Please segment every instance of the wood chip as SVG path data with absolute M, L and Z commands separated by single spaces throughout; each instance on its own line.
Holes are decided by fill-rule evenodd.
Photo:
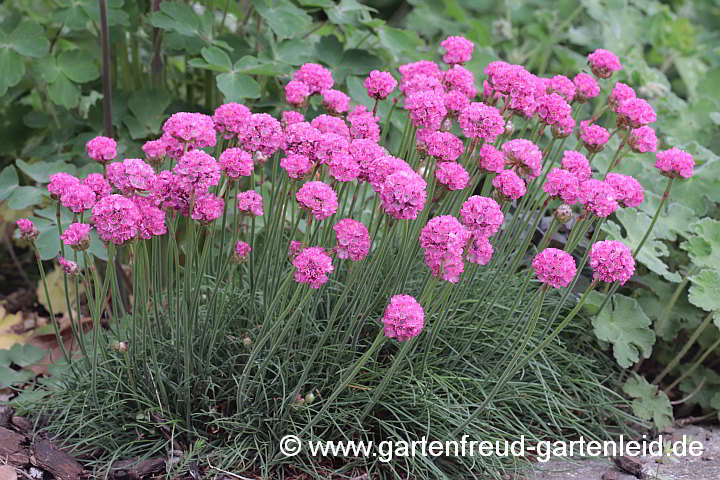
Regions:
M 137 459 L 130 459 L 117 462 L 113 465 L 113 478 L 119 478 L 128 477 L 139 480 L 149 476 L 166 473 L 166 463 L 164 459 L 160 458 L 154 458 L 141 461 Z
M 15 465 L 26 465 L 29 461 L 30 452 L 24 445 L 26 440 L 25 436 L 16 433 L 3 427 L 0 427 L 0 457 L 2 460 Z
M 50 472 L 57 478 L 63 480 L 78 480 L 81 476 L 83 472 L 83 467 L 71 456 L 66 452 L 60 449 L 51 442 L 47 440 L 39 440 L 31 445 L 32 456 L 31 460 L 34 465 Z

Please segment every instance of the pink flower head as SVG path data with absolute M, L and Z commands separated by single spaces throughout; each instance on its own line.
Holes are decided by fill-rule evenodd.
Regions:
M 619 241 L 600 241 L 592 244 L 589 255 L 589 264 L 593 272 L 593 279 L 609 283 L 614 282 L 620 282 L 620 286 L 624 284 L 631 278 L 635 269 L 635 262 L 628 246 Z
M 431 61 L 425 60 L 414 62 L 403 65 L 401 65 L 398 69 L 403 76 L 404 81 L 416 76 L 421 75 L 432 76 L 438 78 L 442 77 L 442 74 L 437 64 Z
M 232 255 L 231 261 L 236 264 L 241 264 L 246 263 L 252 250 L 252 249 L 248 243 L 241 241 L 237 241 Z
M 142 149 L 145 154 L 147 161 L 152 165 L 160 165 L 164 161 L 167 154 L 167 146 L 164 138 L 159 138 L 161 139 L 151 140 L 146 142 L 142 145 Z
M 513 200 L 522 197 L 526 192 L 525 182 L 512 170 L 504 170 L 492 180 L 492 184 L 502 198 L 508 200 L 508 199 Z
M 661 170 L 662 175 L 672 178 L 682 177 L 683 178 L 690 178 L 693 174 L 693 169 L 695 162 L 691 154 L 675 147 L 668 150 L 661 151 L 656 154 L 656 160 L 655 167 Z
M 464 152 L 464 144 L 462 140 L 451 133 L 436 131 L 429 134 L 426 141 L 427 145 L 427 153 L 436 158 L 438 162 L 455 162 Z
M 80 273 L 77 263 L 66 259 L 58 255 L 57 258 L 59 264 L 65 275 L 72 277 L 78 276 Z
M 538 115 L 542 118 L 545 123 L 549 125 L 553 125 L 567 119 L 568 117 L 572 118 L 572 108 L 563 97 L 556 93 L 553 93 L 541 96 L 537 100 L 538 105 L 537 110 Z
M 423 157 L 427 155 L 427 141 L 430 135 L 438 131 L 433 129 L 426 128 L 416 129 L 416 141 L 415 143 L 417 152 Z
M 32 241 L 40 234 L 34 224 L 29 219 L 25 218 L 20 219 L 15 222 L 23 239 Z
M 572 81 L 576 89 L 576 91 L 574 99 L 579 102 L 583 103 L 590 99 L 597 97 L 600 92 L 600 88 L 594 78 L 586 73 L 578 73 L 573 79 Z
M 127 241 L 136 237 L 138 232 L 138 227 L 141 220 L 141 216 L 135 204 L 132 200 L 121 195 L 113 194 L 99 199 L 92 209 L 92 222 L 101 240 L 105 242 L 111 242 L 117 245 L 121 245 Z
M 217 185 L 221 176 L 221 165 L 210 155 L 200 150 L 194 150 L 188 152 L 181 157 L 173 168 L 172 172 L 178 177 L 193 187 L 198 190 L 204 190 L 212 186 Z
M 462 165 L 452 162 L 443 162 L 438 164 L 434 175 L 439 183 L 450 191 L 462 190 L 466 187 L 469 181 L 469 175 Z
M 650 126 L 642 126 L 631 131 L 628 141 L 628 144 L 635 153 L 640 153 L 655 152 L 657 148 L 657 140 L 655 132 Z
M 280 160 L 280 167 L 286 170 L 289 177 L 295 179 L 300 179 L 305 177 L 309 173 L 313 166 L 313 165 L 307 156 L 299 154 L 290 154 Z
M 50 181 L 47 187 L 48 191 L 53 199 L 58 200 L 64 194 L 67 189 L 77 185 L 81 182 L 74 176 L 64 172 L 59 172 L 50 176 Z
M 394 338 L 400 341 L 406 341 L 420 334 L 424 326 L 424 312 L 422 306 L 416 301 L 414 297 L 407 295 L 394 295 L 391 299 L 385 310 L 382 320 L 384 327 L 384 335 L 389 338 Z
M 296 123 L 305 122 L 304 116 L 302 113 L 291 110 L 287 110 L 282 112 L 282 127 L 285 128 L 289 125 Z
M 583 143 L 585 147 L 589 152 L 596 153 L 603 150 L 610 137 L 609 132 L 601 126 L 594 124 L 590 125 L 588 120 L 581 122 L 578 132 L 578 137 Z
M 224 209 L 224 200 L 214 195 L 208 193 L 200 195 L 195 199 L 195 203 L 191 218 L 198 221 L 202 224 L 209 224 L 216 219 L 222 216 Z
M 262 195 L 253 190 L 248 190 L 250 191 L 240 192 L 236 197 L 236 208 L 242 215 L 257 216 L 263 216 L 264 212 L 264 201 Z
M 320 220 L 326 219 L 335 213 L 338 207 L 336 194 L 330 186 L 320 181 L 313 181 L 305 183 L 296 194 L 296 198 L 302 208 L 310 213 L 315 219 Z
M 334 83 L 332 75 L 330 71 L 318 64 L 312 63 L 306 63 L 299 68 L 293 75 L 292 80 L 304 82 L 309 88 L 311 93 L 318 93 L 325 89 L 329 89 L 332 88 Z
M 285 152 L 290 153 L 301 154 L 312 158 L 315 151 L 315 146 L 321 136 L 321 132 L 316 128 L 307 122 L 300 122 L 289 125 L 286 129 L 285 134 Z
M 400 87 L 400 89 L 407 97 L 415 93 L 427 91 L 440 95 L 444 93 L 445 89 L 441 76 L 437 76 L 418 74 L 411 77 L 406 77 Z
M 547 248 L 536 255 L 532 262 L 532 266 L 535 271 L 538 280 L 555 288 L 567 287 L 571 283 L 577 272 L 575 260 L 570 254 L 562 250 L 554 248 Z
M 64 244 L 73 248 L 73 249 L 78 251 L 85 250 L 89 247 L 90 241 L 90 225 L 83 223 L 72 223 L 60 237 Z
M 613 213 L 617 208 L 618 204 L 615 190 L 610 184 L 603 181 L 591 178 L 585 181 L 580 184 L 580 194 L 577 200 L 584 206 L 585 211 L 602 218 L 606 217 Z
M 639 98 L 635 98 L 624 102 L 618 105 L 616 109 L 618 126 L 622 127 L 637 128 L 656 121 L 656 114 L 650 104 L 646 101 Z
M 427 196 L 426 188 L 427 184 L 420 175 L 411 170 L 403 169 L 390 174 L 380 188 L 379 194 L 381 199 L 384 211 L 389 215 L 397 219 L 416 219 L 419 212 L 423 210 Z
M 109 195 L 111 192 L 112 188 L 108 182 L 102 174 L 96 173 L 91 173 L 86 178 L 82 180 L 82 184 L 91 188 L 95 194 L 97 199 Z
M 332 263 L 332 258 L 326 253 L 322 247 L 312 247 L 304 249 L 298 253 L 292 261 L 292 263 L 295 268 L 294 278 L 299 283 L 305 283 L 309 284 L 311 288 L 317 289 L 328 281 L 328 274 L 334 270 Z
M 470 101 L 466 95 L 462 92 L 457 90 L 451 90 L 444 93 L 443 98 L 444 105 L 450 116 L 455 117 L 470 105 Z
M 636 179 L 631 176 L 617 173 L 608 173 L 605 180 L 614 190 L 616 194 L 616 200 L 621 207 L 635 207 L 641 204 L 644 200 L 644 190 L 642 186 Z
M 354 180 L 359 177 L 361 170 L 360 164 L 355 159 L 353 156 L 346 152 L 342 152 L 332 156 L 329 162 L 329 175 L 336 180 L 340 182 L 348 182 Z
M 111 138 L 103 136 L 97 136 L 86 143 L 86 151 L 91 158 L 102 164 L 107 163 L 115 158 L 117 153 L 116 147 L 117 147 L 115 140 Z
M 347 138 L 333 133 L 321 134 L 315 145 L 315 149 L 311 158 L 315 162 L 319 164 L 329 164 L 331 159 L 339 155 L 347 155 L 349 151 L 349 142 Z
M 619 71 L 623 68 L 616 55 L 609 51 L 604 49 L 598 49 L 588 55 L 588 63 L 594 75 L 600 78 L 610 78 L 615 71 Z
M 389 176 L 395 172 L 403 170 L 413 172 L 412 168 L 403 160 L 389 155 L 384 155 L 377 158 L 368 165 L 367 170 L 369 182 L 376 193 L 380 192 L 384 183 Z
M 60 203 L 74 213 L 81 213 L 93 207 L 96 201 L 96 196 L 93 190 L 87 186 L 82 184 L 78 184 L 71 187 L 67 188 L 60 198 Z
M 247 126 L 246 135 L 242 140 L 245 150 L 254 153 L 258 152 L 266 156 L 272 155 L 278 150 L 284 148 L 285 137 L 280 122 L 270 115 L 265 113 L 252 114 Z
M 526 176 L 531 180 L 539 176 L 542 172 L 543 155 L 539 148 L 529 140 L 523 139 L 514 139 L 503 144 L 501 148 L 504 154 L 506 164 L 511 166 L 515 170 L 522 176 Z
M 296 241 L 294 240 L 290 242 L 288 250 L 288 256 L 292 259 L 296 257 L 298 253 L 300 253 L 304 248 L 304 247 L 301 241 Z
M 473 102 L 458 115 L 458 122 L 466 137 L 473 138 L 482 138 L 488 143 L 494 142 L 497 136 L 503 134 L 505 123 L 501 114 L 495 107 L 489 106 L 479 102 Z
M 165 213 L 155 205 L 150 197 L 136 196 L 131 197 L 140 215 L 140 219 L 138 223 L 138 230 L 137 237 L 144 239 L 150 239 L 154 236 L 159 236 L 167 233 L 167 228 L 165 222 Z
M 552 198 L 558 199 L 562 199 L 565 204 L 572 205 L 577 202 L 579 195 L 579 189 L 580 183 L 577 177 L 571 172 L 567 170 L 554 168 L 548 173 L 546 181 L 543 186 L 543 190 Z
M 576 87 L 573 81 L 563 75 L 557 75 L 552 77 L 548 83 L 547 93 L 556 93 L 563 97 L 564 100 L 569 103 L 573 100 L 576 94 Z
M 168 135 L 182 143 L 190 145 L 195 148 L 214 147 L 216 144 L 216 134 L 214 122 L 210 116 L 198 113 L 179 112 L 174 114 L 167 120 L 163 126 L 163 131 Z
M 460 211 L 460 219 L 463 225 L 476 235 L 488 238 L 497 233 L 503 224 L 504 220 L 504 215 L 501 210 L 499 204 L 491 198 L 474 195 L 464 202 Z
M 389 72 L 374 70 L 364 79 L 364 86 L 367 90 L 369 97 L 378 100 L 382 100 L 386 98 L 390 95 L 397 85 L 397 81 L 395 79 Z
M 349 139 L 350 137 L 350 131 L 347 125 L 343 119 L 339 117 L 323 114 L 322 114 L 312 120 L 310 124 L 322 133 L 331 133 L 339 135 Z
M 285 100 L 291 105 L 295 107 L 302 107 L 311 93 L 309 86 L 301 81 L 293 80 L 284 86 Z
M 376 142 L 380 140 L 380 128 L 378 124 L 378 119 L 362 105 L 357 105 L 353 111 L 348 116 L 348 121 L 351 125 L 350 129 L 350 133 L 353 139 L 362 138 L 369 139 Z
M 478 151 L 477 165 L 480 171 L 484 172 L 501 173 L 504 169 L 504 154 L 493 146 L 485 142 Z
M 473 233 L 467 252 L 467 260 L 471 263 L 479 265 L 487 265 L 492 258 L 493 252 L 493 248 L 488 238 L 476 233 Z
M 553 137 L 562 139 L 568 137 L 572 132 L 575 125 L 575 121 L 572 117 L 568 116 L 560 119 L 556 124 L 552 125 L 551 130 Z
M 178 159 L 184 154 L 186 150 L 189 151 L 193 150 L 195 147 L 190 144 L 184 144 L 175 138 L 165 133 L 160 139 L 165 149 L 166 155 L 174 159 Z
M 472 234 L 455 217 L 448 215 L 442 215 L 432 218 L 422 230 L 419 240 L 424 252 L 425 263 L 430 269 L 433 276 L 440 277 L 452 283 L 457 283 L 459 276 L 464 270 L 463 254 Z
M 563 155 L 562 168 L 569 171 L 574 174 L 581 183 L 590 178 L 592 173 L 591 168 L 587 159 L 581 152 L 566 150 Z
M 246 177 L 252 175 L 254 167 L 252 156 L 240 148 L 234 147 L 223 151 L 219 158 L 218 162 L 221 166 L 224 172 L 230 180 L 236 180 L 242 177 Z
M 615 112 L 618 106 L 626 101 L 635 99 L 636 95 L 635 90 L 623 83 L 617 82 L 613 89 L 608 97 L 608 102 L 611 108 L 611 110 Z
M 440 45 L 444 48 L 445 52 L 443 59 L 444 62 L 451 65 L 460 64 L 464 64 L 472 59 L 473 43 L 469 40 L 461 36 L 451 36 L 442 41 Z
M 321 92 L 323 98 L 325 111 L 335 114 L 340 114 L 348 111 L 349 107 L 350 97 L 341 91 L 333 89 L 326 89 Z
M 349 218 L 341 220 L 333 226 L 336 237 L 336 245 L 333 251 L 342 259 L 349 259 L 353 261 L 362 261 L 368 254 L 370 249 L 371 243 L 369 232 L 363 223 Z
M 170 209 L 179 212 L 183 215 L 189 215 L 190 201 L 194 189 L 192 184 L 186 181 L 181 177 L 173 175 L 170 171 L 164 170 L 155 176 L 150 183 L 148 199 L 156 206 L 163 209 Z M 203 193 L 204 189 L 201 188 L 197 190 Z
M 498 93 L 502 96 L 509 96 L 516 99 L 535 96 L 537 87 L 538 78 L 529 72 L 521 65 L 513 65 L 502 62 L 492 62 L 483 70 L 488 76 L 488 82 L 496 97 Z M 543 92 L 547 87 L 543 85 Z
M 249 108 L 241 103 L 231 102 L 221 105 L 216 109 L 212 118 L 214 122 L 216 131 L 222 134 L 225 139 L 229 139 L 235 137 L 243 137 L 246 126 L 249 121 L 252 114 Z
M 137 191 L 147 191 L 151 179 L 155 176 L 155 172 L 153 168 L 140 159 L 125 159 L 122 163 L 118 162 L 109 164 L 107 171 L 108 179 L 115 188 L 127 194 Z
M 474 78 L 473 73 L 461 66 L 455 65 L 443 73 L 443 81 L 447 90 L 452 90 L 461 92 L 470 99 L 475 98 L 477 93 L 474 82 Z
M 358 164 L 360 168 L 360 173 L 358 177 L 359 181 L 369 181 L 369 172 L 370 166 L 377 158 L 388 155 L 387 150 L 373 141 L 368 139 L 353 139 L 349 145 L 349 152 L 350 154 Z
M 428 90 L 423 91 L 418 91 L 411 94 L 406 98 L 404 108 L 409 111 L 410 118 L 412 123 L 415 127 L 422 128 L 439 129 L 447 112 L 445 108 L 442 95 L 433 92 Z

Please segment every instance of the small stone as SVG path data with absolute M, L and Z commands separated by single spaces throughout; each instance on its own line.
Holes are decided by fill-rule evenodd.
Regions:
M 607 471 L 602 475 L 601 480 L 619 480 L 619 476 L 618 472 L 614 471 Z

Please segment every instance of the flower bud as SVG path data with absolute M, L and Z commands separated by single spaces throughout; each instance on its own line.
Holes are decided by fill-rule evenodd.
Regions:
M 242 264 L 247 262 L 249 258 L 249 255 L 252 249 L 247 243 L 241 241 L 237 241 L 235 249 L 231 258 L 232 263 L 238 264 Z
M 16 224 L 19 230 L 21 238 L 32 241 L 37 237 L 39 233 L 37 229 L 34 225 L 30 220 L 25 218 L 20 218 L 22 219 L 17 220 Z
M 269 157 L 261 152 L 257 150 L 253 156 L 253 160 L 256 165 L 262 165 L 267 162 L 267 161 Z
M 242 343 L 244 347 L 249 349 L 252 345 L 252 339 L 249 337 L 247 336 L 243 338 Z
M 74 277 L 80 274 L 79 268 L 76 262 L 70 261 L 58 255 L 57 259 L 64 273 L 70 277 Z
M 128 351 L 129 347 L 128 342 L 114 341 L 109 344 L 110 349 L 120 353 L 125 353 Z
M 566 204 L 561 204 L 553 213 L 554 218 L 560 223 L 564 224 L 570 221 L 573 217 L 572 208 Z
M 315 399 L 315 395 L 312 393 L 308 393 L 307 395 L 306 393 L 304 400 L 305 404 L 309 405 L 313 403 Z
M 511 136 L 514 131 L 514 126 L 512 122 L 513 121 L 507 121 L 505 125 L 505 135 L 509 136 L 510 134 Z

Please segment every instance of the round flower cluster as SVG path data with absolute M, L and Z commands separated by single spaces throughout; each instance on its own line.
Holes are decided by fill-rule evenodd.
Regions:
M 625 128 L 637 128 L 656 121 L 656 115 L 651 105 L 645 100 L 639 98 L 636 98 L 622 102 L 616 107 L 617 118 L 617 126 Z
M 621 286 L 626 283 L 631 277 L 635 269 L 635 262 L 629 248 L 623 243 L 619 241 L 600 241 L 592 244 L 589 254 L 589 264 L 593 272 L 593 279 L 598 281 L 609 282 L 619 282 Z
M 215 129 L 224 136 L 222 138 L 229 139 L 235 137 L 244 137 L 243 133 L 250 119 L 252 114 L 249 108 L 244 105 L 235 102 L 232 102 L 221 105 L 216 109 L 212 118 L 215 125 Z
M 505 163 L 518 171 L 520 175 L 526 176 L 531 180 L 542 174 L 542 167 L 543 155 L 539 148 L 529 140 L 523 139 L 514 139 L 503 144 L 501 148 L 504 154 Z
M 444 162 L 438 164 L 435 173 L 437 181 L 446 188 L 451 191 L 461 190 L 465 188 L 470 180 L 468 172 L 460 164 L 452 162 Z
M 220 179 L 222 170 L 220 164 L 210 155 L 200 150 L 194 150 L 184 154 L 173 168 L 172 172 L 183 181 L 197 190 L 204 190 L 212 186 L 217 185 Z
M 462 140 L 451 133 L 447 132 L 434 131 L 426 138 L 427 149 L 427 153 L 439 162 L 454 162 L 464 153 L 464 145 Z
M 323 90 L 332 88 L 334 83 L 332 75 L 330 71 L 318 64 L 312 63 L 305 63 L 292 75 L 292 80 L 302 82 L 307 85 L 311 93 L 319 93 Z
M 284 86 L 285 99 L 289 104 L 296 107 L 300 107 L 304 105 L 311 92 L 307 84 L 300 81 L 292 80 Z
M 367 256 L 370 250 L 371 242 L 369 232 L 363 223 L 349 218 L 341 220 L 333 226 L 336 237 L 336 245 L 333 251 L 342 259 L 349 259 L 353 261 L 361 261 Z
M 74 213 L 81 213 L 93 207 L 96 202 L 96 196 L 93 190 L 87 186 L 79 183 L 66 189 L 60 198 L 60 203 Z
M 94 173 L 90 173 L 86 178 L 82 180 L 82 184 L 90 188 L 95 194 L 97 199 L 108 195 L 112 192 L 112 187 L 102 174 Z
M 402 170 L 414 173 L 413 169 L 403 160 L 389 155 L 385 155 L 379 157 L 370 163 L 368 170 L 368 181 L 376 193 L 380 193 L 384 183 L 390 175 Z
M 364 81 L 364 86 L 367 90 L 369 97 L 378 100 L 382 100 L 386 98 L 390 95 L 397 85 L 397 82 L 393 76 L 388 72 L 373 70 Z
M 477 102 L 473 102 L 461 112 L 458 118 L 458 122 L 465 135 L 470 138 L 480 138 L 484 140 L 488 143 L 494 142 L 497 136 L 504 132 L 504 121 L 502 116 L 496 108 Z
M 384 327 L 384 335 L 389 338 L 394 338 L 400 341 L 406 341 L 420 334 L 424 326 L 424 312 L 422 306 L 416 301 L 414 297 L 407 295 L 396 295 L 391 298 L 385 310 L 382 320 Z
M 486 143 L 478 150 L 477 166 L 480 171 L 496 173 L 501 173 L 504 169 L 504 154 L 491 145 Z
M 388 154 L 384 148 L 373 141 L 368 139 L 353 139 L 350 143 L 349 148 L 349 152 L 353 157 L 360 167 L 360 173 L 358 177 L 359 181 L 369 181 L 369 170 L 373 161 Z
M 444 48 L 445 52 L 443 56 L 443 61 L 448 64 L 453 65 L 466 63 L 472 59 L 473 43 L 462 36 L 450 36 L 441 42 L 440 45 Z
M 147 161 L 152 165 L 161 165 L 167 154 L 167 144 L 165 138 L 159 138 L 161 139 L 151 140 L 144 143 L 141 148 L 145 154 Z
M 621 104 L 625 102 L 636 98 L 636 92 L 632 88 L 625 84 L 618 81 L 613 88 L 613 89 L 608 97 L 608 103 L 612 111 L 616 112 L 617 107 Z
M 247 261 L 252 250 L 251 246 L 245 242 L 241 241 L 237 241 L 231 258 L 231 261 L 236 264 L 243 264 Z
M 426 189 L 427 185 L 424 179 L 412 170 L 408 170 L 403 168 L 389 175 L 382 184 L 379 189 L 379 194 L 384 211 L 389 215 L 397 219 L 416 219 L 419 212 L 423 210 L 427 197 Z
M 467 256 L 467 260 L 471 263 L 479 265 L 487 265 L 492 258 L 493 252 L 493 248 L 491 243 L 485 236 L 473 233 L 468 249 Z
M 443 101 L 449 116 L 455 118 L 463 110 L 469 106 L 470 102 L 468 98 L 463 92 L 455 90 L 451 90 L 443 94 Z
M 104 164 L 114 159 L 117 153 L 117 145 L 114 139 L 103 136 L 99 136 L 92 139 L 86 143 L 86 149 L 88 156 L 99 163 Z
M 591 126 L 588 121 L 582 121 L 578 132 L 578 136 L 587 150 L 592 153 L 597 153 L 603 150 L 610 137 L 609 132 L 601 126 L 593 124 Z
M 377 121 L 377 118 L 362 105 L 358 105 L 348 116 L 348 121 L 350 124 L 350 133 L 353 139 L 357 139 L 361 138 L 365 139 L 369 139 L 375 142 L 380 141 L 380 128 Z
M 305 177 L 310 171 L 313 165 L 307 156 L 300 154 L 291 153 L 280 160 L 280 167 L 286 170 L 289 177 L 293 179 L 300 179 Z
M 252 175 L 253 169 L 254 167 L 251 155 L 240 148 L 234 147 L 223 151 L 219 158 L 218 162 L 227 176 L 231 180 L 238 180 L 239 178 Z
M 635 129 L 632 129 L 628 140 L 628 144 L 635 153 L 640 153 L 655 152 L 657 148 L 657 140 L 655 132 L 650 126 L 643 126 Z
M 223 215 L 224 207 L 224 200 L 209 193 L 205 193 L 197 197 L 195 200 L 194 208 L 191 215 L 192 219 L 197 220 L 202 224 L 209 224 L 216 219 Z
M 248 151 L 254 153 L 260 153 L 266 156 L 272 155 L 280 149 L 285 148 L 285 137 L 280 122 L 270 115 L 265 113 L 252 114 L 248 123 L 243 137 L 239 143 Z
M 236 196 L 236 209 L 244 215 L 261 216 L 264 214 L 264 201 L 262 195 L 253 190 L 242 192 Z
M 578 102 L 583 103 L 590 99 L 597 97 L 600 92 L 600 88 L 593 77 L 585 73 L 578 73 L 573 79 L 573 84 L 575 85 L 576 89 L 574 100 Z
M 668 150 L 661 151 L 656 154 L 656 160 L 655 167 L 661 170 L 662 175 L 672 178 L 682 177 L 683 178 L 689 178 L 692 176 L 695 163 L 691 154 L 675 147 Z
M 80 273 L 77 263 L 66 259 L 58 255 L 57 258 L 59 264 L 65 275 L 72 277 L 78 276 Z
M 554 248 L 547 248 L 536 255 L 532 262 L 532 266 L 535 271 L 538 280 L 555 288 L 567 287 L 572 281 L 575 276 L 577 271 L 575 261 L 571 255 L 565 251 Z
M 361 170 L 360 164 L 355 159 L 355 158 L 348 153 L 343 152 L 333 156 L 329 163 L 329 173 L 331 177 L 340 182 L 348 182 L 354 180 L 359 177 Z
M 614 188 L 606 182 L 590 178 L 580 184 L 580 193 L 578 200 L 584 207 L 586 211 L 602 218 L 609 216 L 617 209 L 618 205 Z
M 435 277 L 441 277 L 445 280 L 455 284 L 459 280 L 459 276 L 464 270 L 463 254 L 471 235 L 469 231 L 455 218 L 449 215 L 441 215 L 431 219 L 422 230 L 420 236 L 420 244 L 424 251 L 425 262 Z
M 497 233 L 501 227 L 504 221 L 504 216 L 497 202 L 491 198 L 474 195 L 466 200 L 463 204 L 460 211 L 460 219 L 463 225 L 469 229 L 474 235 L 487 238 Z
M 216 146 L 216 137 L 215 124 L 210 116 L 198 113 L 179 112 L 174 114 L 167 120 L 163 126 L 163 131 L 169 136 L 184 144 L 197 148 L 212 147 Z
M 320 181 L 311 181 L 303 185 L 296 194 L 296 198 L 302 208 L 307 211 L 318 220 L 326 219 L 336 212 L 338 207 L 336 194 L 330 186 Z
M 109 164 L 107 168 L 107 177 L 112 186 L 124 193 L 129 194 L 138 191 L 147 191 L 152 179 L 155 175 L 153 168 L 140 159 L 126 159 L 122 162 L 117 162 Z
M 576 94 L 576 87 L 573 81 L 562 75 L 556 75 L 549 80 L 547 88 L 547 93 L 558 93 L 567 103 L 572 102 Z
M 604 181 L 614 189 L 616 196 L 616 200 L 621 207 L 635 207 L 641 204 L 644 200 L 644 190 L 642 186 L 636 179 L 631 176 L 617 173 L 608 173 Z
M 89 224 L 81 223 L 72 223 L 60 236 L 60 238 L 64 244 L 69 246 L 76 250 L 85 250 L 89 247 L 90 241 L 90 231 L 91 227 Z
M 414 126 L 418 128 L 429 128 L 435 130 L 439 129 L 444 118 L 447 113 L 442 96 L 430 90 L 421 90 L 413 93 L 405 99 L 404 108 L 409 111 L 410 118 Z
M 456 91 L 461 93 L 469 99 L 475 98 L 477 93 L 474 83 L 474 76 L 470 71 L 463 67 L 457 65 L 444 72 L 443 76 L 443 80 L 445 87 L 448 91 Z
M 299 154 L 312 157 L 315 152 L 316 144 L 319 140 L 321 136 L 321 132 L 316 128 L 307 122 L 299 122 L 287 126 L 285 130 L 285 145 L 284 149 L 287 154 Z
M 137 235 L 138 225 L 141 219 L 140 213 L 132 200 L 121 195 L 113 194 L 100 199 L 92 208 L 92 222 L 98 234 L 99 238 L 105 242 L 111 242 L 117 245 L 121 245 L 127 241 L 131 240 Z
M 588 55 L 588 63 L 594 75 L 600 78 L 610 78 L 615 71 L 619 71 L 623 68 L 616 55 L 609 51 L 604 49 L 598 49 Z
M 315 289 L 319 288 L 328 281 L 328 274 L 334 270 L 332 263 L 332 259 L 325 251 L 322 247 L 312 247 L 304 249 L 298 253 L 292 261 L 292 263 L 295 268 L 294 278 L 299 283 L 307 283 L 311 288 Z
M 81 182 L 74 176 L 64 172 L 60 172 L 54 174 L 49 177 L 50 181 L 47 187 L 48 191 L 53 199 L 58 200 L 64 194 L 67 189 L 77 185 Z
M 21 218 L 16 221 L 16 224 L 19 230 L 21 235 L 24 239 L 32 241 L 40 234 L 34 224 L 27 218 Z
M 296 123 L 305 122 L 304 116 L 302 113 L 291 110 L 287 110 L 282 112 L 282 120 L 281 124 L 283 128 L 287 127 L 289 125 Z
M 552 198 L 561 198 L 566 205 L 571 205 L 577 202 L 579 195 L 579 189 L 580 183 L 577 177 L 571 172 L 567 170 L 554 168 L 548 173 L 546 181 L 543 185 L 543 190 Z
M 581 183 L 590 178 L 592 173 L 591 168 L 587 159 L 583 154 L 575 151 L 567 150 L 563 153 L 562 168 L 569 171 L 574 174 Z
M 537 114 L 547 125 L 554 125 L 558 124 L 563 125 L 567 122 L 574 124 L 572 117 L 572 108 L 562 96 L 556 93 L 549 93 L 551 94 L 541 96 L 537 100 Z
M 349 107 L 350 97 L 341 91 L 333 89 L 326 89 L 321 91 L 326 111 L 336 114 L 340 114 L 348 111 Z
M 515 200 L 526 194 L 526 186 L 524 181 L 512 170 L 504 170 L 492 180 L 492 184 L 503 200 Z
M 132 199 L 140 215 L 140 220 L 138 223 L 138 230 L 137 237 L 144 239 L 149 239 L 155 236 L 163 235 L 168 232 L 165 222 L 165 213 L 153 203 L 150 198 L 142 196 L 133 196 Z

